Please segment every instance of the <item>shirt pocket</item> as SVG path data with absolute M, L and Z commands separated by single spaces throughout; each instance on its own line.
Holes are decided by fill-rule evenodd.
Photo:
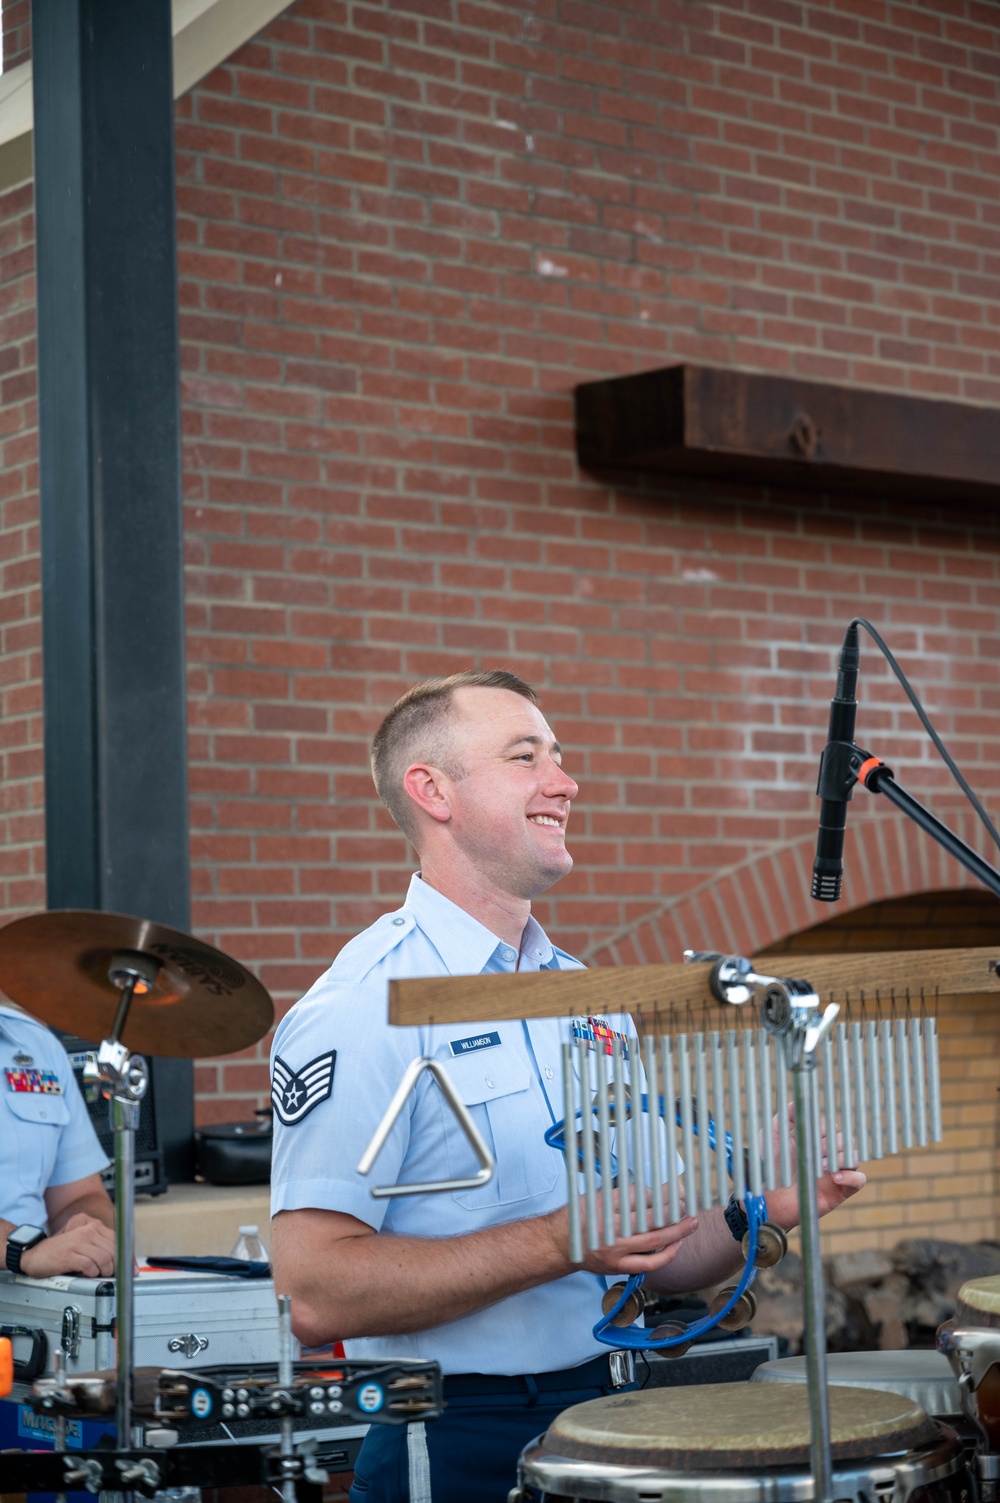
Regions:
M 544 1143 L 544 1133 L 550 1122 L 527 1059 L 517 1051 L 500 1049 L 483 1051 L 460 1059 L 447 1058 L 443 1063 L 495 1160 L 494 1174 L 488 1185 L 455 1193 L 456 1202 L 470 1209 L 513 1204 L 550 1194 L 559 1175 L 560 1157 Z M 475 1158 L 457 1123 L 452 1121 L 447 1135 L 450 1176 L 464 1178 L 475 1171 Z M 443 1102 L 448 1118 L 452 1114 Z
M 62 1094 L 52 1093 L 6 1091 L 4 1097 L 9 1113 L 8 1128 L 12 1133 L 15 1161 L 15 1177 L 22 1188 L 34 1194 L 42 1194 L 47 1187 L 55 1166 L 62 1130 L 70 1120 L 69 1110 Z

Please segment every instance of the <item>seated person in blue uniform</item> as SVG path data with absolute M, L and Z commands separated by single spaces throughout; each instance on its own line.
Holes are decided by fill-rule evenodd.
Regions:
M 14 1008 L 0 1005 L 0 1089 L 4 1104 L 0 1114 L 0 1236 L 6 1244 L 6 1268 L 36 1278 L 73 1274 L 94 1278 L 110 1276 L 114 1270 L 113 1206 L 99 1174 L 109 1163 L 93 1128 L 65 1049 L 49 1029 Z
M 591 1332 L 606 1288 L 621 1277 L 644 1272 L 653 1290 L 681 1292 L 720 1282 L 743 1264 L 740 1248 L 719 1209 L 587 1253 L 582 1267 L 569 1263 L 565 1176 L 562 1157 L 544 1144 L 543 1133 L 562 1115 L 559 1048 L 566 1021 L 550 1019 L 402 1028 L 387 1023 L 387 983 L 391 978 L 579 969 L 580 963 L 552 944 L 531 913 L 531 902 L 571 870 L 565 827 L 577 788 L 532 690 L 512 673 L 467 673 L 417 686 L 391 709 L 374 739 L 373 774 L 379 795 L 421 858 L 403 905 L 347 944 L 333 965 L 281 1022 L 273 1045 L 272 1241 L 276 1288 L 292 1296 L 295 1333 L 310 1346 L 344 1338 L 349 1357 L 431 1357 L 445 1373 L 446 1415 L 426 1425 L 372 1426 L 360 1452 L 351 1497 L 354 1503 L 506 1503 L 520 1451 L 563 1408 L 610 1391 L 623 1374 Z M 369 1180 L 355 1169 L 409 1062 L 427 1054 L 442 1060 L 495 1155 L 496 1169 L 488 1185 L 445 1194 L 373 1200 L 370 1185 L 451 1179 L 475 1173 L 473 1156 L 433 1079 L 426 1072 L 398 1117 Z M 863 1173 L 845 1170 L 820 1181 L 820 1209 L 827 1212 L 864 1185 Z M 768 1195 L 769 1218 L 791 1228 L 798 1214 L 793 1190 Z

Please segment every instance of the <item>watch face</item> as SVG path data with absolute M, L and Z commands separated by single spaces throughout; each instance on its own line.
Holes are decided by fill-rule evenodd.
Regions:
M 10 1231 L 7 1242 L 23 1250 L 28 1248 L 38 1241 L 45 1237 L 44 1229 L 30 1225 L 22 1225 Z

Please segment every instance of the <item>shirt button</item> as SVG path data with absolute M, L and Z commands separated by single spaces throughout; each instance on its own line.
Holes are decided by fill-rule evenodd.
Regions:
M 485 1083 L 491 1090 L 494 1086 L 494 1082 L 490 1077 L 485 1077 Z
M 392 921 L 394 926 L 403 926 L 406 920 L 401 916 L 396 916 Z
M 512 949 L 507 948 L 502 953 L 502 957 L 505 962 L 513 962 L 517 957 L 516 952 Z
M 552 1069 L 548 1067 L 546 1067 L 544 1072 L 547 1079 L 552 1080 L 554 1073 Z

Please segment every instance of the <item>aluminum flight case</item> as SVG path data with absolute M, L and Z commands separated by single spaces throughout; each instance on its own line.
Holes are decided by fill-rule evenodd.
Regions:
M 152 1269 L 138 1272 L 135 1281 L 134 1360 L 136 1367 L 187 1369 L 219 1364 L 278 1363 L 277 1308 L 272 1280 L 236 1278 L 224 1275 Z M 68 1275 L 39 1280 L 2 1272 L 0 1276 L 0 1326 L 40 1327 L 47 1336 L 48 1354 L 42 1372 L 53 1372 L 52 1353 L 61 1344 L 67 1356 L 68 1373 L 114 1368 L 115 1362 L 114 1324 L 115 1288 L 114 1279 L 88 1279 Z M 14 1337 L 15 1360 L 23 1361 L 30 1350 L 30 1339 Z

